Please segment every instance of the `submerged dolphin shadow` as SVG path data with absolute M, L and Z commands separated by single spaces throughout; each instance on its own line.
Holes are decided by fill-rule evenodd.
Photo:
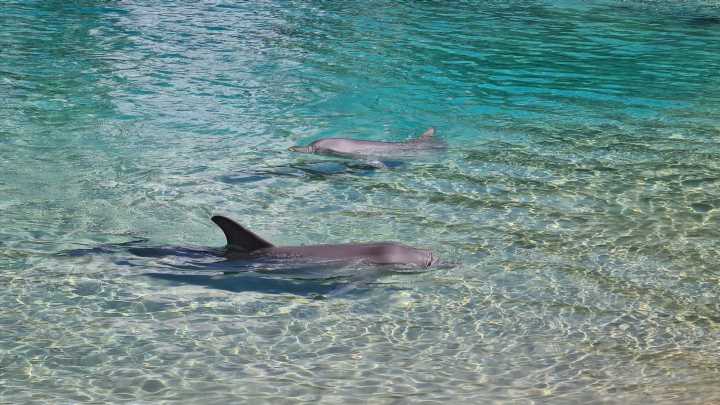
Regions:
M 144 270 L 139 276 L 171 282 L 173 286 L 187 284 L 232 292 L 256 292 L 270 294 L 288 294 L 317 299 L 339 296 L 356 289 L 366 288 L 381 275 L 380 271 L 365 269 L 359 274 L 351 274 L 330 263 L 284 265 L 272 262 L 258 263 L 218 260 L 216 255 L 222 255 L 221 250 L 213 251 L 209 249 L 165 246 L 150 246 L 144 238 L 128 242 L 102 245 L 96 247 L 64 251 L 56 254 L 63 257 L 81 257 L 99 255 L 108 255 L 115 256 L 112 262 L 120 266 Z M 161 271 L 148 271 L 149 268 L 163 269 Z
M 692 26 L 699 27 L 711 27 L 720 25 L 720 16 L 704 15 L 692 17 L 687 19 L 687 23 Z
M 217 260 L 223 254 L 220 249 L 210 249 L 183 247 L 148 245 L 144 238 L 127 242 L 65 251 L 56 254 L 62 257 L 80 257 L 100 255 L 114 255 L 112 262 L 122 267 L 137 268 L 145 271 L 136 276 L 163 280 L 176 285 L 188 284 L 232 292 L 256 292 L 270 294 L 288 294 L 317 299 L 321 299 L 343 295 L 353 290 L 367 288 L 386 271 L 350 266 L 350 270 L 359 270 L 359 273 L 350 273 L 347 268 L 330 261 L 323 263 L 302 263 L 286 264 L 270 261 L 260 262 Z M 148 271 L 149 268 L 163 269 L 160 271 Z
M 206 288 L 238 293 L 249 292 L 278 295 L 293 295 L 315 299 L 324 299 L 344 295 L 358 289 L 364 289 L 369 287 L 376 278 L 367 278 L 363 280 L 344 280 L 335 278 L 329 279 L 309 279 L 281 278 L 255 273 L 196 274 L 166 273 L 146 273 L 142 276 L 169 282 L 176 286 L 186 284 L 205 287 Z
M 370 268 L 359 263 L 338 269 L 337 264 L 310 264 L 277 268 L 239 269 L 235 268 L 220 272 L 219 267 L 229 267 L 229 262 L 216 262 L 211 264 L 200 266 L 194 265 L 183 272 L 145 272 L 142 276 L 173 282 L 177 285 L 188 284 L 233 292 L 257 292 L 269 294 L 288 294 L 308 297 L 315 299 L 322 299 L 343 296 L 349 293 L 380 286 L 394 290 L 406 290 L 393 283 L 379 282 L 380 278 L 395 274 L 423 274 L 429 271 L 412 268 Z M 454 264 L 444 263 L 438 268 L 448 268 Z
M 299 178 L 313 180 L 323 180 L 330 176 L 346 175 L 359 176 L 373 176 L 377 170 L 384 169 L 396 169 L 405 165 L 403 161 L 395 160 L 371 161 L 345 160 L 304 160 L 293 164 L 276 166 L 264 169 L 245 171 L 233 174 L 220 176 L 217 179 L 225 183 L 234 184 L 251 183 L 266 180 L 272 177 L 282 177 Z

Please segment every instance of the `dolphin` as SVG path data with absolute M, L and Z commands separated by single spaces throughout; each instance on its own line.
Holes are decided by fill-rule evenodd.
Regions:
M 309 153 L 328 154 L 346 156 L 384 156 L 423 151 L 445 149 L 446 143 L 435 138 L 435 129 L 431 127 L 428 129 L 418 138 L 402 142 L 371 141 L 365 140 L 359 140 L 344 138 L 327 138 L 318 140 L 305 147 L 295 146 L 289 148 L 290 151 L 302 153 Z
M 439 264 L 439 258 L 430 250 L 420 249 L 393 242 L 350 243 L 289 246 L 276 246 L 227 217 L 216 215 L 210 219 L 222 230 L 226 238 L 226 245 L 221 248 L 158 246 L 148 246 L 146 238 L 123 243 L 104 245 L 88 249 L 80 249 L 61 252 L 60 256 L 80 256 L 98 254 L 113 254 L 119 251 L 128 251 L 137 257 L 146 258 L 175 257 L 182 263 L 189 262 L 192 268 L 201 268 L 206 264 L 222 264 L 219 268 L 228 270 L 238 267 L 253 271 L 267 267 L 272 271 L 277 268 L 332 267 L 339 265 L 353 264 L 377 266 L 407 266 L 415 268 L 427 268 Z
M 215 215 L 211 219 L 225 234 L 227 241 L 223 256 L 228 260 L 244 260 L 265 259 L 309 263 L 316 262 L 321 264 L 334 263 L 338 264 L 353 263 L 375 265 L 407 265 L 425 268 L 431 267 L 438 262 L 438 258 L 430 250 L 418 249 L 394 242 L 330 244 L 291 246 L 276 246 L 243 227 L 234 221 L 223 216 Z
M 181 274 L 145 272 L 146 276 L 167 280 L 199 284 L 236 291 L 255 290 L 259 291 L 296 293 L 305 291 L 319 297 L 337 296 L 367 284 L 387 272 L 399 272 L 404 273 L 421 272 L 430 267 L 444 267 L 451 264 L 439 264 L 438 257 L 429 250 L 419 249 L 393 242 L 330 244 L 291 246 L 276 246 L 240 225 L 227 217 L 217 215 L 210 218 L 223 232 L 227 240 L 225 246 L 220 248 L 157 246 L 146 245 L 146 238 L 123 243 L 103 245 L 88 249 L 80 249 L 61 252 L 60 256 L 80 257 L 84 255 L 130 253 L 136 258 L 121 256 L 115 263 L 146 269 L 150 266 L 160 266 L 173 270 L 184 270 Z M 224 273 L 222 277 L 202 275 L 207 271 Z M 329 287 L 334 287 L 328 293 L 316 293 Z M 147 262 L 156 258 L 163 259 L 159 262 Z M 333 285 L 326 285 L 329 280 L 335 280 Z M 260 278 L 253 277 L 249 273 L 256 273 Z M 242 282 L 243 286 L 236 286 L 237 282 Z M 192 271 L 189 276 L 186 270 Z

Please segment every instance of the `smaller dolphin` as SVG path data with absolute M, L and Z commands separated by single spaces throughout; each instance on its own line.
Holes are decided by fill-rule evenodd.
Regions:
M 419 138 L 403 142 L 370 141 L 364 140 L 358 140 L 343 138 L 327 138 L 318 140 L 305 147 L 294 146 L 289 148 L 290 151 L 304 153 L 314 153 L 353 156 L 386 156 L 411 152 L 446 149 L 446 143 L 435 138 L 435 129 L 431 127 L 424 132 Z

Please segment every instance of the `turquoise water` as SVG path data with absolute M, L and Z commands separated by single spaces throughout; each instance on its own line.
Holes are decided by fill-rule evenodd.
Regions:
M 349 403 L 600 403 L 707 403 L 720 400 L 720 7 L 712 1 L 308 2 L 190 3 L 123 1 L 5 1 L 0 9 L 0 403 L 156 402 Z M 147 273 L 174 272 L 172 259 L 141 259 L 124 250 L 94 255 L 60 256 L 58 252 L 124 243 L 144 238 L 154 245 L 221 246 L 225 239 L 208 219 L 214 212 L 229 215 L 277 244 L 391 240 L 429 249 L 459 265 L 420 274 L 389 274 L 368 286 L 329 300 L 314 300 L 311 293 L 327 281 L 284 284 L 280 280 L 217 275 L 163 279 Z M 434 125 L 450 150 L 384 170 L 353 161 L 288 153 L 287 147 L 330 136 L 399 141 L 418 134 Z

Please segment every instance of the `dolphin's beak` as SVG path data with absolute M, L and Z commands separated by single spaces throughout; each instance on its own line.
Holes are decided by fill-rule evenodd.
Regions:
M 312 153 L 311 147 L 303 147 L 293 146 L 288 148 L 289 151 L 301 153 Z

